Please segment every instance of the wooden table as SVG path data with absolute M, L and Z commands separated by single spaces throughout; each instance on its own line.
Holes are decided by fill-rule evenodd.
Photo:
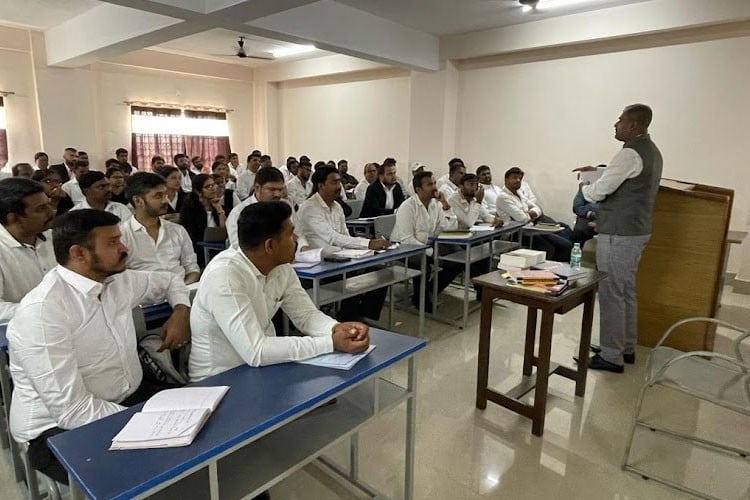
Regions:
M 576 381 L 575 396 L 584 396 L 585 392 L 588 359 L 596 293 L 599 283 L 607 274 L 591 269 L 587 275 L 573 283 L 570 288 L 558 297 L 549 296 L 508 285 L 506 279 L 502 277 L 503 271 L 495 271 L 473 279 L 474 283 L 483 286 L 478 358 L 476 408 L 485 410 L 488 400 L 532 419 L 532 434 L 539 436 L 543 434 L 546 410 L 548 378 L 551 373 Z M 488 388 L 488 378 L 493 307 L 493 300 L 497 298 L 528 306 L 523 368 L 523 378 L 520 384 L 503 394 Z M 550 362 L 554 314 L 564 314 L 580 305 L 584 305 L 581 333 L 578 355 L 580 362 L 576 370 Z M 538 355 L 534 355 L 538 310 L 542 312 Z M 519 399 L 534 389 L 534 405 L 525 404 Z M 532 376 L 532 366 L 538 368 Z

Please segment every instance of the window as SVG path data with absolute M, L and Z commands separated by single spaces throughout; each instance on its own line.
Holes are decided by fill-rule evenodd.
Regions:
M 8 148 L 7 143 L 6 122 L 6 118 L 4 105 L 4 101 L 3 97 L 0 97 L 0 169 L 5 167 L 8 160 Z
M 228 155 L 230 151 L 226 113 L 219 112 L 131 106 L 132 143 L 132 159 L 135 166 L 142 170 L 150 168 L 150 159 L 156 155 L 162 156 L 167 164 L 171 164 L 174 155 L 182 153 L 190 157 L 198 156 L 202 158 L 205 168 L 209 168 L 215 156 L 219 154 Z

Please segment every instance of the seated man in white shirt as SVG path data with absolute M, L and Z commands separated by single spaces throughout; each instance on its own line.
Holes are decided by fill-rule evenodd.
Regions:
M 450 172 L 458 166 L 464 167 L 464 174 L 465 172 L 465 164 L 461 158 L 452 158 L 448 163 L 449 173 L 445 174 L 439 178 L 438 178 L 436 183 L 437 189 L 442 191 L 443 186 L 450 183 Z
M 384 250 L 388 248 L 390 242 L 386 239 L 370 239 L 350 236 L 345 223 L 344 211 L 336 200 L 341 190 L 340 175 L 335 167 L 323 166 L 312 175 L 313 193 L 300 207 L 298 217 L 299 231 L 312 249 L 330 247 Z M 339 319 L 349 319 L 367 317 L 378 320 L 385 299 L 386 289 L 383 288 L 343 301 Z
M 0 181 L 0 250 L 0 322 L 6 322 L 12 318 L 22 298 L 41 281 L 44 275 L 56 265 L 49 226 L 56 215 L 40 183 L 25 178 L 10 178 Z
M 123 204 L 111 201 L 110 181 L 106 178 L 105 174 L 99 171 L 90 171 L 83 175 L 79 179 L 79 185 L 84 195 L 85 199 L 73 207 L 71 211 L 86 209 L 92 209 L 105 211 L 113 214 L 120 218 L 121 221 L 126 221 L 132 216 L 132 212 Z
M 492 173 L 490 167 L 486 165 L 482 165 L 475 171 L 484 193 L 484 197 L 483 202 L 486 206 L 488 211 L 492 214 L 496 213 L 496 200 L 501 191 L 501 187 L 492 182 Z
M 378 171 L 380 168 L 379 164 L 375 163 L 367 163 L 364 168 L 364 177 L 357 185 L 354 190 L 355 199 L 360 200 L 364 200 L 365 198 L 367 189 L 371 183 L 375 182 L 378 178 Z
M 497 199 L 497 212 L 504 222 L 516 221 L 523 222 L 534 222 L 539 221 L 543 222 L 556 223 L 551 217 L 544 216 L 541 209 L 524 196 L 520 190 L 523 175 L 523 171 L 517 167 L 513 167 L 505 172 L 505 184 Z M 565 262 L 569 261 L 572 248 L 572 243 L 570 239 L 571 232 L 568 226 L 561 224 L 563 230 L 558 233 L 535 234 L 532 241 L 534 249 L 546 252 L 548 260 Z
M 495 215 L 490 213 L 483 204 L 484 192 L 482 188 L 478 183 L 478 179 L 476 175 L 470 173 L 463 176 L 458 190 L 447 199 L 448 203 L 457 219 L 459 229 L 468 229 L 477 223 L 485 223 L 490 224 L 494 227 L 504 224 L 501 219 Z
M 396 222 L 390 238 L 394 241 L 405 244 L 429 244 L 429 238 L 437 236 L 443 231 L 450 229 L 455 229 L 455 220 L 450 215 L 450 207 L 442 194 L 437 190 L 435 180 L 431 172 L 422 171 L 417 173 L 412 180 L 415 195 L 404 201 L 396 215 Z M 444 261 L 440 263 L 440 270 L 438 274 L 438 293 L 442 292 L 455 278 L 464 269 L 462 264 Z M 425 311 L 433 313 L 432 295 L 433 285 L 433 270 L 428 269 L 425 294 Z M 418 277 L 413 280 L 414 294 L 412 298 L 413 305 L 418 308 L 422 280 Z M 434 266 L 433 248 L 427 248 L 428 266 Z M 409 262 L 410 267 L 418 268 L 421 264 L 421 258 L 411 258 Z M 452 252 L 454 249 L 441 244 L 440 251 Z
M 293 177 L 297 175 L 297 171 L 299 166 L 299 163 L 295 157 L 291 156 L 287 158 L 285 166 L 283 166 L 279 169 L 283 175 L 285 183 L 289 181 Z
M 412 178 L 408 184 L 406 190 L 406 194 L 409 196 L 416 196 L 413 180 L 416 175 L 421 172 L 425 171 L 425 165 L 419 162 L 413 162 L 411 166 L 411 170 Z
M 136 338 L 131 309 L 141 303 L 168 300 L 174 311 L 163 327 L 162 350 L 182 347 L 189 339 L 189 302 L 187 288 L 177 276 L 164 272 L 125 271 L 127 250 L 120 240 L 119 219 L 112 213 L 86 209 L 66 213 L 54 220 L 52 235 L 56 259 L 59 265 L 45 275 L 40 284 L 24 297 L 8 327 L 10 370 L 15 385 L 10 412 L 10 428 L 13 438 L 20 443 L 28 443 L 28 457 L 32 467 L 62 483 L 68 483 L 67 473 L 45 444 L 48 438 L 67 429 L 72 429 L 118 412 L 129 406 L 145 400 L 165 386 L 144 379 L 136 346 Z
M 288 198 L 295 210 L 299 210 L 300 207 L 311 194 L 313 186 L 310 179 L 312 172 L 312 165 L 310 161 L 305 159 L 301 159 L 298 166 L 297 175 L 291 178 L 286 184 Z
M 238 228 L 238 221 L 244 208 L 260 201 L 280 201 L 286 196 L 286 188 L 283 179 L 283 174 L 273 166 L 259 170 L 255 178 L 255 183 L 252 195 L 234 208 L 227 218 L 226 224 L 229 243 L 232 248 L 239 249 Z
M 89 172 L 89 164 L 88 160 L 79 160 L 76 161 L 73 169 L 71 169 L 71 179 L 63 184 L 62 184 L 61 189 L 66 193 L 73 203 L 74 205 L 80 203 L 85 199 L 79 185 L 78 178 L 83 175 Z
M 200 288 L 195 298 L 190 320 L 194 332 L 189 367 L 191 380 L 196 381 L 241 365 L 260 366 L 304 359 L 335 351 L 354 353 L 365 351 L 369 344 L 369 328 L 361 323 L 338 323 L 332 318 L 318 311 L 301 285 L 291 265 L 297 244 L 292 221 L 292 209 L 286 202 L 257 202 L 244 208 L 238 223 L 239 249 L 229 249 L 215 257 L 205 269 Z M 278 337 L 272 321 L 273 316 L 280 308 L 306 337 Z
M 247 164 L 245 170 L 237 177 L 236 186 L 236 190 L 237 194 L 242 201 L 249 197 L 252 193 L 256 175 L 260 168 L 261 158 L 260 152 L 252 152 L 247 158 Z
M 196 282 L 200 279 L 200 270 L 190 237 L 183 226 L 163 219 L 159 216 L 167 213 L 168 202 L 166 196 L 167 188 L 165 179 L 159 175 L 149 172 L 137 172 L 128 178 L 125 193 L 135 211 L 134 216 L 120 224 L 122 241 L 129 250 L 126 264 L 129 269 L 160 271 L 166 271 L 179 275 L 187 285 Z
M 446 179 L 442 184 L 438 181 L 438 188 L 447 200 L 455 193 L 458 191 L 463 177 L 466 173 L 466 169 L 463 163 L 460 159 L 452 159 L 449 165 L 449 172 Z

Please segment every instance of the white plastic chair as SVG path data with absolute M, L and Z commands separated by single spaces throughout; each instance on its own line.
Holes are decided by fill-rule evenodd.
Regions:
M 647 421 L 639 419 L 644 398 L 647 390 L 657 385 L 662 386 L 719 406 L 742 415 L 750 417 L 750 365 L 745 360 L 741 351 L 743 342 L 750 337 L 750 329 L 745 329 L 717 319 L 701 317 L 683 319 L 675 323 L 664 334 L 651 353 L 646 371 L 646 381 L 640 392 L 636 405 L 634 417 L 622 463 L 622 468 L 702 498 L 715 498 L 708 494 L 654 474 L 628 463 L 636 427 L 640 426 L 715 451 L 737 456 L 747 460 L 750 450 L 685 434 L 660 426 L 651 420 Z M 695 322 L 712 323 L 740 333 L 733 343 L 734 351 L 733 356 L 707 351 L 684 352 L 664 345 L 668 337 L 680 327 L 686 324 Z

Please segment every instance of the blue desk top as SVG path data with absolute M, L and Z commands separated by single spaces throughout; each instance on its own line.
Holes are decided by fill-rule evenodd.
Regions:
M 309 279 L 322 278 L 343 274 L 343 273 L 385 262 L 406 258 L 413 255 L 417 255 L 425 251 L 428 247 L 424 245 L 412 245 L 402 244 L 398 248 L 359 259 L 354 259 L 344 262 L 328 262 L 324 261 L 319 264 L 312 267 L 294 269 L 299 278 Z
M 197 384 L 201 386 L 227 385 L 231 388 L 192 444 L 186 447 L 144 450 L 108 451 L 112 439 L 142 405 L 136 406 L 79 428 L 59 434 L 48 440 L 48 445 L 88 497 L 95 499 L 119 499 L 130 498 L 173 478 L 193 467 L 203 464 L 229 448 L 251 439 L 269 428 L 294 418 L 328 398 L 399 361 L 412 355 L 426 345 L 426 341 L 371 328 L 371 341 L 378 347 L 348 371 L 291 363 L 256 368 L 241 366 L 209 378 Z
M 146 306 L 143 306 L 142 309 L 144 316 L 146 322 L 154 321 L 160 319 L 167 319 L 172 313 L 172 308 L 170 304 L 166 302 L 164 303 Z
M 203 248 L 213 249 L 218 250 L 223 250 L 227 249 L 226 242 L 208 242 L 200 241 L 195 243 L 197 244 L 197 245 Z
M 525 224 L 522 222 L 510 222 L 491 231 L 473 231 L 471 237 L 467 238 L 446 238 L 430 237 L 429 241 L 432 243 L 436 242 L 443 244 L 472 244 L 495 238 L 500 235 L 522 228 Z
M 0 324 L 0 351 L 7 352 L 8 350 L 8 343 L 6 335 L 7 327 L 7 323 L 3 323 L 5 324 Z

